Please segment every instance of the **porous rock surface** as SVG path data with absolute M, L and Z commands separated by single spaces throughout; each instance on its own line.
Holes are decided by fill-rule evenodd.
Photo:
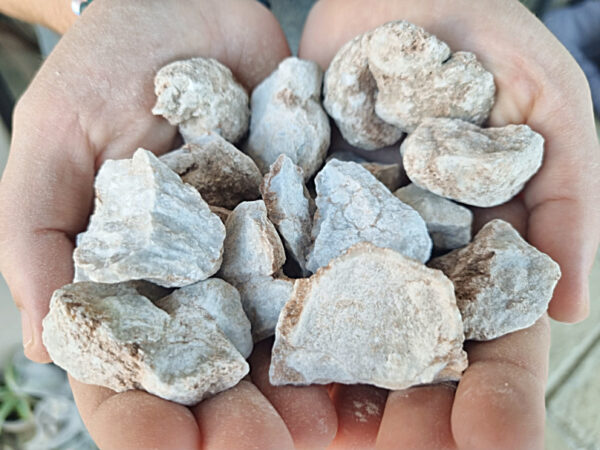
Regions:
M 487 118 L 494 102 L 495 86 L 492 74 L 486 71 L 478 61 L 473 53 L 460 51 L 452 54 L 448 45 L 418 26 L 405 21 L 397 21 L 385 24 L 372 31 L 368 46 L 368 64 L 377 86 L 375 112 L 383 120 L 407 132 L 412 132 L 423 119 L 430 117 L 448 117 L 461 119 L 478 124 L 483 123 Z
M 467 245 L 471 239 L 471 230 L 473 215 L 469 209 L 423 189 L 412 183 L 395 191 L 394 195 L 417 211 L 425 221 L 435 249 L 440 250 L 452 250 Z
M 259 198 L 259 187 L 262 181 L 262 176 L 254 161 L 216 133 L 210 133 L 197 138 L 194 143 L 186 145 L 179 149 L 167 153 L 160 158 L 167 166 L 180 175 L 183 181 L 195 187 L 209 205 L 221 206 L 228 209 L 232 209 L 240 202 Z
M 438 119 L 425 119 L 421 124 L 401 145 L 404 167 L 408 176 L 413 183 L 440 196 L 453 199 L 466 204 L 482 207 L 491 207 L 504 203 L 520 192 L 524 185 L 541 167 L 544 149 L 544 140 L 541 135 L 533 131 L 526 125 L 512 125 L 496 128 L 482 128 L 458 119 Z
M 306 272 L 306 256 L 311 243 L 311 235 L 312 221 L 315 209 L 314 202 L 310 196 L 304 182 L 302 170 L 292 162 L 290 158 L 282 154 L 271 167 L 266 175 L 260 188 L 270 221 L 275 225 L 281 236 L 287 249 L 302 269 Z
M 279 272 L 285 261 L 284 247 L 274 226 L 267 218 L 267 210 L 263 200 L 249 202 L 242 202 L 233 210 L 226 223 L 227 236 L 224 245 L 224 257 L 219 276 L 235 286 L 240 293 L 243 308 L 252 325 L 252 334 L 255 342 L 273 334 L 279 311 L 288 298 L 293 282 L 280 276 Z
M 372 33 L 366 33 L 343 45 L 331 62 L 325 74 L 323 91 L 324 95 L 323 105 L 328 114 L 334 119 L 344 139 L 351 145 L 367 150 L 373 150 L 394 144 L 402 137 L 403 133 L 399 128 L 385 122 L 375 114 L 375 103 L 377 92 L 377 87 L 368 65 L 368 44 Z
M 43 322 L 43 341 L 53 361 L 81 382 L 104 386 L 119 392 L 131 389 L 140 389 L 169 400 L 188 405 L 194 404 L 206 397 L 232 387 L 249 372 L 249 368 L 243 357 L 220 330 L 215 320 L 199 306 L 195 308 L 177 308 L 177 302 L 173 301 L 163 310 L 141 295 L 131 286 L 116 284 L 99 284 L 88 281 L 64 286 L 53 294 L 50 304 L 50 310 Z
M 232 285 L 218 278 L 211 278 L 176 290 L 168 296 L 156 301 L 155 304 L 162 309 L 172 311 L 178 310 L 178 313 L 184 313 L 183 309 L 187 309 L 187 313 L 193 314 L 195 309 L 201 308 L 213 317 L 220 329 L 242 355 L 246 359 L 250 354 L 253 347 L 251 332 L 251 325 L 243 310 L 239 293 Z
M 431 269 L 392 250 L 379 248 L 367 243 L 356 245 L 308 279 L 297 280 L 292 296 L 282 311 L 277 327 L 270 369 L 270 381 L 275 385 L 289 384 L 366 383 L 389 389 L 403 389 L 413 385 L 448 379 L 458 379 L 467 365 L 466 353 L 462 349 L 464 337 L 461 317 L 456 305 L 452 283 L 440 272 Z
M 408 257 L 424 262 L 429 259 L 432 247 L 432 243 L 424 221 L 416 211 L 396 198 L 387 188 L 365 169 L 355 162 L 343 162 L 332 158 L 317 176 L 315 180 L 317 195 L 316 202 L 317 208 L 312 233 L 314 244 L 308 258 L 307 268 L 314 273 L 319 267 L 326 266 L 333 259 L 355 244 L 361 242 L 368 242 L 381 247 L 393 249 Z
M 165 287 L 183 286 L 208 278 L 218 270 L 221 265 L 225 227 L 194 188 L 182 182 L 180 178 L 149 151 L 138 149 L 130 160 L 107 160 L 99 170 L 95 183 L 96 195 L 94 211 L 86 231 L 77 235 L 77 246 L 74 252 L 75 272 L 75 281 L 88 280 L 105 283 L 143 279 Z
M 287 155 L 292 161 L 302 169 L 306 180 L 310 178 L 322 165 L 330 140 L 329 120 L 320 103 L 322 72 L 318 65 L 313 62 L 291 57 L 281 62 L 277 70 L 256 87 L 252 94 L 251 101 L 252 113 L 249 137 L 245 151 L 254 159 L 262 173 L 266 173 L 282 152 Z
M 463 318 L 466 339 L 489 340 L 517 330 L 529 327 L 545 312 L 561 274 L 559 266 L 548 256 L 527 243 L 509 223 L 496 219 L 486 224 L 474 238 L 473 242 L 467 246 L 430 261 L 429 266 L 441 270 L 454 282 L 457 302 Z
M 230 142 L 237 142 L 247 132 L 250 113 L 248 106 L 248 95 L 243 87 L 234 78 L 229 68 L 212 58 L 194 58 L 172 62 L 160 69 L 156 75 L 154 82 L 157 101 L 152 111 L 154 115 L 161 115 L 167 119 L 171 125 L 178 125 L 181 134 L 186 142 L 193 142 L 207 132 L 214 131 Z

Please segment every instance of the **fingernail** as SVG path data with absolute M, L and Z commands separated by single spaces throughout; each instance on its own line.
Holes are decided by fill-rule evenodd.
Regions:
M 25 350 L 33 344 L 33 330 L 30 318 L 26 310 L 21 310 L 21 318 L 22 332 L 23 346 Z

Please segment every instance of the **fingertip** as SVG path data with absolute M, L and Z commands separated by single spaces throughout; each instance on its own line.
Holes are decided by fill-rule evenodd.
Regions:
M 52 361 L 42 341 L 41 336 L 42 331 L 40 326 L 38 327 L 25 309 L 20 309 L 21 317 L 22 338 L 23 346 L 23 350 L 26 357 L 37 363 L 48 363 Z
M 553 297 L 548 308 L 548 314 L 555 320 L 567 323 L 577 323 L 586 319 L 590 313 L 590 301 L 589 284 L 587 278 L 581 274 L 575 274 L 579 280 L 568 279 L 569 274 L 564 275 L 559 281 L 555 289 Z

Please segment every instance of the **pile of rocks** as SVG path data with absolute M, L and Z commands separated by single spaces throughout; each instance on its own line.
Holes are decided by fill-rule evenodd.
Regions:
M 154 82 L 157 101 L 153 111 L 178 126 L 186 145 L 160 157 L 139 148 L 130 160 L 106 161 L 97 174 L 95 208 L 87 230 L 77 237 L 74 281 L 54 293 L 44 325 L 43 340 L 53 360 L 83 382 L 104 385 L 117 391 L 140 389 L 183 404 L 194 404 L 206 397 L 233 386 L 249 372 L 246 360 L 256 342 L 275 334 L 270 374 L 272 384 L 366 383 L 392 389 L 446 380 L 458 380 L 467 366 L 464 339 L 488 340 L 530 326 L 544 313 L 560 274 L 559 265 L 530 245 L 507 222 L 492 220 L 471 239 L 472 213 L 466 205 L 488 207 L 504 203 L 518 193 L 542 164 L 543 138 L 525 125 L 481 129 L 494 103 L 494 79 L 469 52 L 452 53 L 446 44 L 417 26 L 403 21 L 388 23 L 347 43 L 335 57 L 324 77 L 316 63 L 288 57 L 249 97 L 228 69 L 215 60 L 199 58 L 171 63 L 159 71 Z M 334 155 L 325 162 L 330 143 L 330 126 L 326 110 L 347 142 L 366 151 L 397 144 L 409 132 L 400 147 L 403 166 Z M 403 169 L 413 183 L 400 188 Z

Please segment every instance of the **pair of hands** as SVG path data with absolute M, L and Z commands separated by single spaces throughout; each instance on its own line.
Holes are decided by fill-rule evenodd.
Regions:
M 150 113 L 154 101 L 153 76 L 161 66 L 174 60 L 200 55 L 214 57 L 227 65 L 247 88 L 252 89 L 290 53 L 280 26 L 271 14 L 254 0 L 96 0 L 64 36 L 16 107 L 10 158 L 0 186 L 0 266 L 22 315 L 25 352 L 31 359 L 42 362 L 50 360 L 41 341 L 41 325 L 52 291 L 72 280 L 72 254 L 75 234 L 85 229 L 92 208 L 94 174 L 105 159 L 128 158 L 138 146 L 162 154 L 175 146 L 176 129 Z M 548 318 L 543 316 L 533 327 L 486 343 L 467 343 L 470 365 L 458 386 L 436 384 L 393 393 L 366 386 L 272 387 L 268 381 L 270 341 L 259 344 L 250 359 L 251 375 L 237 386 L 189 409 L 137 390 L 120 393 L 72 381 L 73 392 L 87 427 L 101 448 L 277 448 L 366 448 L 376 445 L 382 448 L 543 448 L 544 394 L 549 344 Z M 476 211 L 476 229 L 495 216 L 510 221 L 533 244 L 560 263 L 563 273 L 550 306 L 549 315 L 562 322 L 583 320 L 589 308 L 588 277 L 598 243 L 600 226 L 600 161 L 588 85 L 574 61 L 538 20 L 516 1 L 422 0 L 320 0 L 308 16 L 298 55 L 326 67 L 340 46 L 354 36 L 390 20 L 405 19 L 425 27 L 456 49 L 473 51 L 496 79 L 497 99 L 489 124 L 526 123 L 546 137 L 544 167 L 529 183 L 521 195 L 501 207 Z

